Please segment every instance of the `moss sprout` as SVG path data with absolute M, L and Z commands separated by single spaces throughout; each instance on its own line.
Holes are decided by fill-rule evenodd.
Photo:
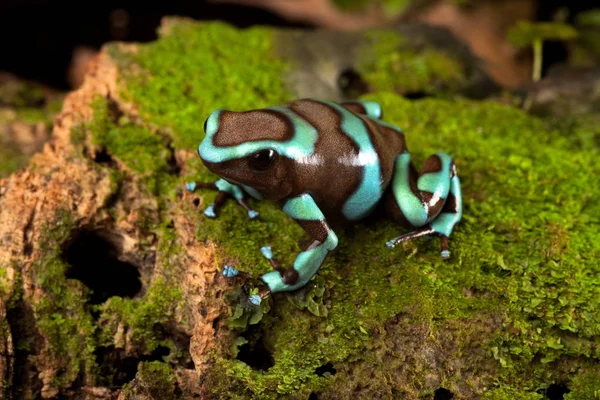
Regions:
M 577 30 L 573 27 L 565 23 L 555 22 L 538 22 L 534 23 L 527 21 L 520 21 L 510 29 L 508 33 L 508 40 L 517 47 L 524 47 L 531 46 L 534 53 L 534 64 L 532 70 L 532 78 L 534 82 L 541 80 L 542 66 L 542 49 L 543 41 L 548 40 L 557 40 L 564 41 L 573 39 L 578 36 Z

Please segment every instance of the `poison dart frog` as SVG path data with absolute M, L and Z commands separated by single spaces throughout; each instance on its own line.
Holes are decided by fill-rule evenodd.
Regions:
M 293 291 L 303 287 L 315 275 L 327 256 L 339 243 L 334 229 L 360 221 L 377 212 L 382 212 L 389 218 L 416 230 L 391 239 L 385 244 L 390 248 L 410 239 L 426 236 L 439 236 L 441 245 L 441 258 L 449 258 L 448 238 L 462 216 L 461 185 L 453 159 L 442 151 L 428 157 L 419 173 L 413 166 L 402 129 L 383 121 L 382 107 L 375 101 L 350 100 L 338 102 L 305 98 L 266 108 L 241 111 L 218 109 L 212 112 L 204 122 L 205 137 L 198 146 L 198 154 L 204 165 L 220 178 L 214 183 L 192 182 L 186 184 L 186 189 L 192 193 L 199 188 L 212 188 L 218 190 L 216 200 L 203 211 L 207 217 L 216 218 L 219 207 L 231 196 L 248 212 L 249 219 L 258 215 L 244 200 L 247 194 L 255 199 L 275 202 L 310 235 L 312 243 L 298 255 L 292 268 L 285 268 L 276 261 L 269 246 L 261 247 L 261 252 L 270 262 L 274 270 L 260 276 L 265 287 L 247 299 L 251 304 L 259 305 L 263 299 L 276 292 Z M 225 266 L 222 273 L 226 277 L 236 276 L 240 272 L 232 266 Z

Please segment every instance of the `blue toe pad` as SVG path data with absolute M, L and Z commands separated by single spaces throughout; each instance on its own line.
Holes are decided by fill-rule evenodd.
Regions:
M 260 296 L 258 295 L 254 295 L 250 296 L 249 299 L 248 299 L 250 303 L 256 306 L 258 306 L 261 304 L 262 300 Z
M 214 204 L 210 204 L 212 205 L 208 206 L 204 212 L 204 215 L 210 218 L 216 218 L 216 215 L 214 211 Z
M 440 252 L 442 259 L 448 259 L 450 256 L 450 252 L 448 250 L 444 250 Z
M 273 257 L 273 255 L 272 250 L 270 246 L 265 246 L 260 249 L 264 257 L 268 259 L 272 259 Z
M 258 212 L 254 210 L 250 210 L 249 212 L 248 210 L 248 215 L 250 219 L 252 219 L 256 218 L 259 214 Z
M 186 183 L 185 188 L 190 192 L 194 192 L 196 188 L 196 183 L 194 182 L 189 182 L 191 183 Z
M 237 276 L 239 273 L 239 271 L 235 268 L 228 265 L 225 265 L 223 270 L 222 273 L 224 277 L 229 278 Z

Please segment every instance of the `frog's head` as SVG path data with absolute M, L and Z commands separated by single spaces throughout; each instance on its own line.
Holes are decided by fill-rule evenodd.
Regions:
M 256 110 L 240 112 L 218 109 L 211 113 L 204 124 L 205 137 L 197 149 L 202 161 L 209 170 L 230 183 L 241 186 L 254 197 L 272 200 L 278 200 L 287 196 L 292 192 L 291 176 L 287 173 L 293 170 L 293 162 L 286 153 L 287 140 L 293 133 L 292 122 L 280 113 L 272 110 Z

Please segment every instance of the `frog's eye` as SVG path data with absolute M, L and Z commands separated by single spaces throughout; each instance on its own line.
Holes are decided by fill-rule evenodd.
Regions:
M 270 167 L 273 163 L 277 156 L 277 154 L 274 150 L 270 149 L 264 149 L 266 150 L 261 150 L 251 155 L 250 155 L 248 163 L 250 169 L 257 171 L 264 171 Z

